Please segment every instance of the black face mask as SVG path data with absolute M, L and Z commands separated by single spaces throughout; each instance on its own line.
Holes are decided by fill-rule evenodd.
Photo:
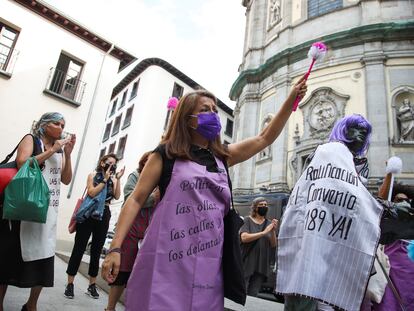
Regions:
M 366 141 L 368 134 L 367 130 L 363 128 L 359 127 L 352 127 L 348 129 L 346 136 L 347 139 L 351 141 L 352 142 L 347 143 L 348 148 L 355 154 L 358 154 L 362 149 Z
M 110 164 L 106 163 L 103 169 L 105 173 L 107 171 L 110 166 Z M 112 165 L 111 169 L 111 173 L 115 173 L 116 169 L 116 164 L 115 164 L 113 165 Z
M 257 211 L 258 215 L 262 216 L 266 216 L 266 215 L 268 211 L 268 207 L 266 206 L 259 206 L 257 209 Z

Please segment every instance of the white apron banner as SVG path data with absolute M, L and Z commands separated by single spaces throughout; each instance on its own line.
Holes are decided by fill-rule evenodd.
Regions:
M 282 219 L 278 240 L 278 250 L 276 291 L 283 294 L 299 295 L 314 298 L 346 310 L 359 310 L 361 305 L 373 263 L 374 257 L 380 234 L 381 207 L 364 186 L 357 174 L 352 155 L 346 146 L 338 142 L 331 142 L 318 147 L 312 160 L 301 176 L 295 186 Z

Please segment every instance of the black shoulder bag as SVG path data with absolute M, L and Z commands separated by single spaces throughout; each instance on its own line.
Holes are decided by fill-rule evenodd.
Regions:
M 223 220 L 224 224 L 224 233 L 223 252 L 222 263 L 224 287 L 224 297 L 225 297 L 241 305 L 245 305 L 246 299 L 246 288 L 244 276 L 240 243 L 239 231 L 244 222 L 236 210 L 234 209 L 233 198 L 231 190 L 231 183 L 228 172 L 227 163 L 223 161 L 228 175 L 231 197 L 231 208 Z

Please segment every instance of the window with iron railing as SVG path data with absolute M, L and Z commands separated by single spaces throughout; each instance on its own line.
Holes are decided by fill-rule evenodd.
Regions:
M 12 74 L 18 55 L 18 51 L 14 49 L 16 44 L 19 33 L 18 31 L 0 22 L 0 72 L 2 72 L 9 76 Z
M 75 104 L 80 105 L 85 89 L 86 83 L 80 80 L 81 75 L 84 64 L 63 53 L 61 53 L 57 64 L 55 68 L 51 68 L 48 83 L 45 91 L 47 93 L 68 101 Z
M 109 116 L 110 118 L 116 111 L 116 110 L 118 99 L 117 99 L 113 102 Z
M 128 135 L 123 136 L 125 137 L 120 138 L 118 146 L 117 154 L 118 159 L 122 159 L 124 157 L 124 153 L 126 144 L 127 138 Z
M 111 122 L 107 124 L 105 128 L 104 136 L 103 137 L 102 142 L 104 142 L 109 139 L 111 128 L 112 126 L 112 122 Z
M 131 124 L 131 122 L 133 111 L 134 106 L 132 104 L 132 106 L 128 108 L 126 114 L 122 128 L 123 129 L 127 127 Z
M 117 134 L 119 132 L 120 128 L 121 121 L 122 117 L 122 113 L 121 115 L 117 116 L 115 120 L 114 127 L 113 127 L 111 136 L 113 136 Z
M 139 80 L 135 82 L 134 82 L 131 93 L 129 101 L 130 100 L 131 100 L 137 96 L 137 93 L 140 80 Z
M 109 145 L 108 154 L 114 153 L 116 142 L 113 142 L 113 143 Z
M 124 106 L 126 102 L 127 94 L 128 90 L 126 90 L 123 94 L 119 109 L 120 109 Z

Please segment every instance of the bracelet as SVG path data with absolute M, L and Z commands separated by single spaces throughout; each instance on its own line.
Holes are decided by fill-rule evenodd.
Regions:
M 107 180 L 103 179 L 100 183 L 106 184 L 107 182 Z
M 121 248 L 111 248 L 113 249 L 109 249 L 109 252 L 108 250 L 107 255 L 111 253 L 115 253 L 115 252 L 120 254 L 122 253 Z

